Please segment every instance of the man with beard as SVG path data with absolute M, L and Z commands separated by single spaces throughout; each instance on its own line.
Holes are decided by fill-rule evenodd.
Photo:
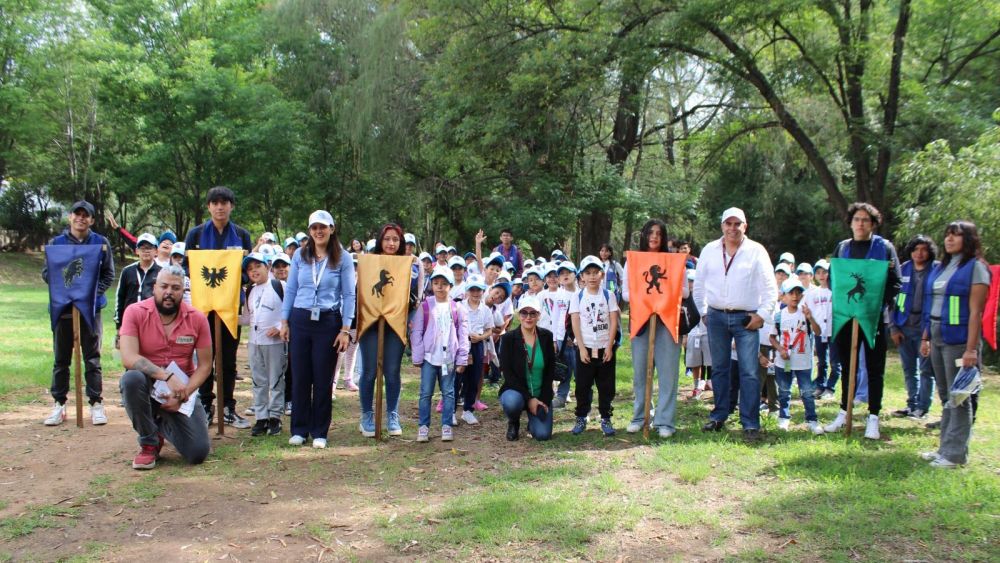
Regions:
M 210 450 L 205 409 L 194 407 L 189 416 L 180 411 L 181 407 L 209 376 L 212 362 L 212 343 L 208 320 L 204 314 L 183 302 L 185 273 L 180 266 L 172 265 L 160 269 L 151 298 L 131 305 L 126 309 L 119 334 L 122 363 L 127 370 L 120 380 L 120 389 L 126 411 L 138 436 L 140 451 L 133 460 L 133 469 L 151 469 L 155 466 L 165 439 L 169 441 L 189 464 L 198 464 L 205 460 Z M 156 397 L 152 396 L 157 381 L 165 382 L 156 391 Z M 194 365 L 193 354 L 197 354 L 198 366 Z M 168 370 L 172 363 L 176 365 L 176 370 Z

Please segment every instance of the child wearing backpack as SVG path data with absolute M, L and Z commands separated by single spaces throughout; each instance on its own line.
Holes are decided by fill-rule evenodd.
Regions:
M 483 295 L 487 287 L 481 275 L 473 274 L 468 277 L 466 289 L 466 300 L 460 304 L 469 324 L 469 340 L 470 346 L 468 366 L 464 373 L 455 375 L 456 405 L 460 397 L 463 401 L 463 410 L 462 421 L 472 426 L 479 423 L 474 414 L 484 374 L 484 367 L 487 354 L 487 343 L 492 337 L 494 325 L 494 312 L 483 301 Z
M 812 367 L 813 342 L 812 335 L 820 331 L 820 327 L 808 307 L 801 302 L 806 289 L 798 278 L 793 277 L 786 280 L 782 285 L 782 299 L 785 307 L 776 313 L 770 337 L 771 344 L 775 352 L 774 361 L 774 369 L 778 387 L 779 415 L 778 428 L 787 431 L 790 425 L 790 414 L 789 407 L 792 379 L 797 380 L 801 399 L 804 405 L 807 425 L 814 434 L 823 434 L 824 430 L 817 420 L 811 375 Z
M 613 293 L 602 287 L 604 269 L 600 259 L 594 256 L 586 256 L 581 263 L 583 289 L 576 293 L 570 303 L 569 311 L 578 351 L 576 394 L 577 404 L 575 412 L 577 422 L 571 432 L 576 436 L 586 429 L 593 396 L 592 388 L 596 382 L 598 393 L 598 408 L 601 418 L 601 428 L 605 436 L 612 436 L 616 433 L 611 420 L 613 409 L 612 402 L 615 395 L 615 355 L 620 326 L 617 300 Z
M 576 374 L 577 360 L 577 350 L 572 338 L 567 338 L 568 334 L 572 332 L 571 322 L 569 311 L 571 300 L 575 298 L 577 293 L 576 279 L 577 273 L 575 265 L 567 259 L 556 264 L 556 272 L 560 288 L 554 298 L 556 305 L 557 317 L 552 320 L 552 330 L 556 344 L 556 357 L 564 362 L 567 367 L 566 379 L 559 383 L 552 405 L 554 409 L 565 407 L 568 400 L 571 384 Z
M 448 297 L 454 283 L 451 269 L 438 267 L 431 274 L 433 297 L 427 298 L 417 310 L 410 327 L 410 335 L 413 365 L 421 369 L 421 378 L 419 400 L 419 424 L 417 442 L 427 442 L 429 438 L 429 427 L 431 420 L 431 400 L 436 384 L 441 390 L 443 399 L 441 440 L 452 441 L 455 406 L 454 381 L 455 374 L 463 374 L 467 367 L 469 350 L 469 324 L 464 312 L 460 306 Z
M 285 388 L 284 375 L 286 362 L 285 343 L 280 337 L 281 317 L 284 294 L 284 282 L 270 278 L 265 256 L 256 252 L 248 255 L 243 262 L 243 267 L 253 286 L 246 300 L 246 305 L 239 324 L 250 326 L 248 353 L 253 385 L 253 410 L 257 421 L 250 432 L 253 437 L 265 434 L 278 435 L 281 431 L 281 417 L 285 407 Z

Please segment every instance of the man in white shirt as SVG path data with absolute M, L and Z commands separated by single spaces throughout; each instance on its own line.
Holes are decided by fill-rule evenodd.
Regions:
M 742 210 L 734 207 L 726 210 L 721 217 L 722 238 L 707 244 L 701 252 L 697 265 L 693 296 L 707 327 L 711 354 L 713 362 L 712 377 L 714 404 L 709 421 L 701 428 L 705 431 L 721 431 L 730 413 L 730 383 L 728 378 L 731 351 L 734 339 L 740 375 L 739 411 L 745 439 L 753 441 L 758 440 L 760 427 L 759 416 L 760 381 L 758 375 L 759 330 L 764 324 L 764 319 L 771 318 L 777 299 L 777 289 L 769 256 L 762 245 L 746 237 L 746 217 Z

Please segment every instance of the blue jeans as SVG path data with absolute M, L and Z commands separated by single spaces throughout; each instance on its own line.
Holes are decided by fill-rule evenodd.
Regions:
M 747 313 L 730 313 L 710 308 L 706 324 L 708 331 L 710 348 L 713 362 L 712 368 L 712 381 L 714 400 L 714 407 L 710 415 L 710 419 L 717 422 L 724 422 L 728 417 L 730 410 L 730 390 L 729 372 L 732 344 L 735 339 L 740 378 L 739 406 L 741 426 L 745 429 L 760 429 L 759 419 L 760 381 L 758 373 L 758 357 L 760 338 L 757 330 L 748 330 L 742 325 Z
M 571 382 L 575 378 L 577 363 L 577 350 L 576 346 L 566 346 L 565 341 L 557 343 L 557 351 L 556 358 L 560 360 L 567 365 L 568 369 L 567 378 L 563 381 L 559 383 L 556 395 L 565 401 L 569 394 Z
M 680 347 L 660 319 L 655 316 L 656 328 L 655 342 L 653 344 L 653 359 L 656 376 L 653 383 L 658 383 L 657 393 L 653 395 L 651 390 L 651 397 L 655 402 L 655 408 L 650 426 L 656 428 L 675 429 L 678 381 L 679 377 Z M 646 415 L 644 411 L 646 384 L 647 358 L 650 344 L 647 325 L 631 340 L 632 348 L 633 390 L 635 395 L 631 423 L 642 425 Z
M 509 421 L 519 421 L 522 412 L 526 412 L 528 419 L 528 429 L 535 440 L 543 441 L 547 440 L 551 437 L 553 424 L 551 410 L 541 418 L 534 416 L 527 410 L 527 406 L 522 395 L 518 392 L 511 389 L 507 389 L 500 395 L 500 403 L 503 410 Z
M 383 375 L 385 390 L 386 409 L 388 413 L 398 412 L 398 406 L 401 386 L 400 369 L 404 347 L 402 341 L 396 333 L 390 329 L 384 331 L 383 350 Z M 361 377 L 358 383 L 361 407 L 362 413 L 372 413 L 376 378 L 377 364 L 378 328 L 371 328 L 361 336 L 359 343 L 360 352 L 359 359 L 362 363 Z
M 835 391 L 836 385 L 840 378 L 842 369 L 838 355 L 837 348 L 832 339 L 828 337 L 825 342 L 822 336 L 818 335 L 814 335 L 814 341 L 817 360 L 817 373 L 814 382 L 814 388 Z M 829 366 L 829 375 L 827 369 Z
M 425 360 L 421 365 L 421 376 L 419 400 L 419 426 L 430 426 L 431 418 L 431 401 L 436 383 L 441 390 L 443 398 L 442 419 L 442 426 L 451 426 L 451 419 L 455 411 L 454 378 L 454 371 L 448 366 L 435 366 Z
M 790 419 L 789 405 L 791 396 L 791 385 L 794 377 L 799 387 L 800 397 L 805 407 L 805 418 L 807 422 L 814 422 L 818 420 L 816 415 L 813 384 L 811 378 L 811 370 L 807 369 L 801 370 L 788 370 L 775 366 L 775 376 L 778 386 L 779 418 Z
M 463 411 L 472 412 L 479 392 L 479 386 L 483 376 L 485 345 L 485 340 L 470 345 L 469 357 L 472 361 L 461 374 L 454 372 L 455 390 L 455 400 L 456 410 L 460 399 L 463 404 Z
M 922 357 L 919 352 L 922 334 L 922 329 L 918 326 L 912 327 L 902 326 L 903 341 L 898 348 L 902 365 L 904 380 L 907 392 L 907 406 L 910 411 L 919 410 L 926 414 L 930 409 L 932 401 L 934 386 L 934 373 L 930 359 Z

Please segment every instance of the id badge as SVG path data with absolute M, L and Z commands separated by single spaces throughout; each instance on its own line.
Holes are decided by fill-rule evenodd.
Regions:
M 310 309 L 310 320 L 313 321 L 319 321 L 320 319 L 320 310 L 318 307 L 314 307 Z

